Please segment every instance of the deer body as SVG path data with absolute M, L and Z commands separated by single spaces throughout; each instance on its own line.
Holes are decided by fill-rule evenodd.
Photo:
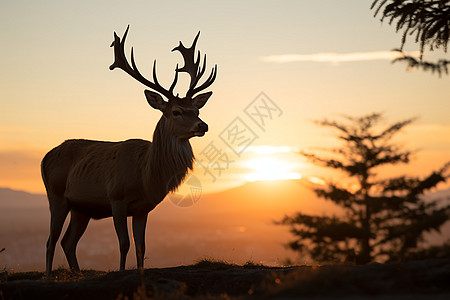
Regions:
M 44 158 L 41 165 L 42 176 L 47 192 L 51 212 L 50 233 L 47 244 L 46 263 L 46 275 L 50 276 L 55 247 L 67 215 L 71 213 L 70 223 L 61 243 L 70 267 L 74 271 L 80 271 L 76 256 L 76 246 L 91 219 L 100 219 L 112 216 L 119 241 L 120 251 L 120 270 L 125 268 L 126 257 L 130 245 L 127 227 L 127 217 L 131 215 L 138 267 L 142 269 L 145 250 L 145 230 L 148 213 L 156 207 L 170 191 L 174 191 L 193 167 L 194 157 L 189 139 L 195 136 L 203 136 L 209 128 L 198 116 L 199 110 L 211 96 L 211 92 L 200 94 L 194 97 L 194 94 L 210 85 L 215 79 L 215 69 L 200 89 L 195 87 L 204 70 L 199 72 L 199 61 L 191 62 L 198 34 L 191 48 L 185 48 L 181 43 L 176 49 L 182 52 L 185 62 L 185 68 L 176 68 L 176 75 L 169 91 L 162 88 L 157 81 L 154 67 L 154 83 L 142 77 L 136 67 L 132 51 L 132 68 L 128 63 L 123 52 L 123 45 L 128 31 L 128 27 L 122 41 L 115 35 L 114 47 L 115 53 L 115 61 L 111 68 L 119 67 L 136 79 L 167 97 L 167 102 L 159 94 L 145 89 L 145 95 L 149 104 L 163 113 L 155 129 L 152 142 L 139 139 L 133 139 L 121 142 L 110 142 L 86 140 L 68 140 L 50 151 Z M 177 80 L 178 72 L 184 72 L 191 74 L 191 85 L 186 97 L 180 98 L 172 93 Z
M 43 175 L 55 194 L 59 194 L 69 202 L 71 208 L 80 212 L 94 219 L 99 219 L 113 216 L 109 198 L 127 202 L 127 216 L 132 216 L 144 211 L 148 213 L 162 201 L 168 192 L 176 188 L 173 182 L 181 182 L 181 178 L 192 168 L 194 156 L 189 141 L 180 143 L 165 155 L 158 157 L 151 151 L 157 147 L 166 150 L 168 145 L 158 145 L 144 140 L 134 139 L 121 142 L 105 142 L 85 140 L 68 140 L 53 150 L 45 157 L 42 165 L 44 170 L 52 170 Z M 68 161 L 68 165 L 58 165 L 62 156 Z M 174 176 L 182 177 L 175 181 Z

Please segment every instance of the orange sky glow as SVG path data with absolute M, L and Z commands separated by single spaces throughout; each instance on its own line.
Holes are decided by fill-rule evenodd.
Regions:
M 420 150 L 412 164 L 401 169 L 421 176 L 424 170 L 437 169 L 450 158 L 450 124 L 448 120 L 450 88 L 447 77 L 440 78 L 424 72 L 406 72 L 403 65 L 389 64 L 395 54 L 388 51 L 398 45 L 400 37 L 393 29 L 373 18 L 366 1 L 339 2 L 330 1 L 286 1 L 282 6 L 274 3 L 246 2 L 212 3 L 200 1 L 188 6 L 183 2 L 166 3 L 134 1 L 126 4 L 101 1 L 72 4 L 48 1 L 43 5 L 3 1 L 1 5 L 2 46 L 2 64 L 0 98 L 1 107 L 0 130 L 0 186 L 40 193 L 44 192 L 39 173 L 39 161 L 47 151 L 69 138 L 83 138 L 114 141 L 135 138 L 150 139 L 160 113 L 150 108 L 142 96 L 143 87 L 122 72 L 108 70 L 114 56 L 109 46 L 114 31 L 121 35 L 129 23 L 131 27 L 126 51 L 134 46 L 136 59 L 143 74 L 150 74 L 152 60 L 158 59 L 158 76 L 163 83 L 172 79 L 174 65 L 180 62 L 180 57 L 169 51 L 181 40 L 188 44 L 200 29 L 199 49 L 208 55 L 208 68 L 218 64 L 218 78 L 211 88 L 215 93 L 200 115 L 209 125 L 210 131 L 204 138 L 191 140 L 198 159 L 211 144 L 229 158 L 229 164 L 214 174 L 206 172 L 204 162 L 196 171 L 208 191 L 222 190 L 250 181 L 265 179 L 298 179 L 302 177 L 320 177 L 321 171 L 304 161 L 296 152 L 317 147 L 334 146 L 333 134 L 313 125 L 313 120 L 338 117 L 342 114 L 359 115 L 375 112 L 385 112 L 387 123 L 419 115 L 418 121 L 403 132 L 399 139 L 409 149 Z M 236 119 L 250 128 L 254 135 L 244 151 L 238 153 L 224 142 L 224 133 Z M 268 98 L 276 109 L 263 125 L 254 122 L 249 111 L 261 95 Z M 177 88 L 181 94 L 188 78 L 181 78 Z M 408 43 L 406 50 L 417 55 L 417 46 Z M 187 10 L 191 16 L 188 23 L 182 17 Z M 443 53 L 427 53 L 432 58 Z M 151 11 L 151 19 L 145 11 Z
M 300 155 L 299 151 L 340 146 L 332 130 L 315 126 L 314 120 L 339 119 L 342 115 L 361 116 L 376 112 L 384 113 L 385 125 L 414 117 L 419 117 L 396 136 L 395 142 L 415 152 L 411 164 L 380 169 L 380 176 L 402 175 L 425 176 L 450 161 L 450 78 L 419 71 L 406 71 L 404 64 L 390 64 L 396 54 L 389 50 L 400 47 L 401 34 L 387 24 L 381 24 L 370 9 L 370 1 L 353 0 L 283 1 L 105 1 L 30 1 L 2 0 L 0 4 L 0 35 L 2 42 L 0 68 L 0 187 L 41 194 L 46 193 L 40 175 L 40 161 L 47 152 L 67 139 L 78 138 L 113 141 L 135 138 L 150 140 L 161 113 L 148 106 L 143 93 L 145 87 L 120 70 L 108 70 L 113 61 L 113 31 L 122 36 L 128 24 L 130 28 L 125 49 L 129 58 L 132 46 L 136 62 L 144 76 L 151 77 L 153 60 L 157 59 L 158 80 L 168 86 L 182 57 L 172 50 L 180 42 L 190 45 L 197 32 L 201 31 L 197 47 L 207 58 L 207 70 L 218 64 L 217 79 L 209 89 L 214 93 L 199 115 L 210 127 L 205 137 L 190 139 L 197 160 L 193 179 L 168 198 L 192 202 L 187 209 L 177 209 L 166 200 L 155 211 L 149 222 L 164 224 L 152 231 L 152 266 L 178 265 L 204 255 L 240 261 L 256 258 L 274 264 L 287 253 L 281 244 L 289 234 L 286 228 L 274 227 L 272 221 L 299 209 L 306 213 L 340 212 L 334 205 L 315 200 L 307 187 L 324 184 L 325 180 L 344 181 L 346 176 L 313 165 Z M 194 250 L 189 254 L 169 256 L 178 260 L 166 261 L 168 251 L 174 252 L 176 247 L 157 248 L 166 236 L 174 236 L 170 229 L 181 235 L 173 244 L 184 248 L 183 239 L 189 240 Z M 182 74 L 174 92 L 184 95 L 189 80 Z M 438 49 L 424 54 L 431 60 L 449 55 Z M 416 56 L 419 47 L 413 43 L 406 43 L 405 50 Z M 200 247 L 206 237 L 215 248 Z M 237 128 L 246 128 L 243 136 L 235 136 Z M 173 228 L 164 223 L 171 216 Z M 264 196 L 255 200 L 255 191 Z M 447 189 L 449 184 L 437 187 Z M 114 243 L 113 254 L 118 252 Z

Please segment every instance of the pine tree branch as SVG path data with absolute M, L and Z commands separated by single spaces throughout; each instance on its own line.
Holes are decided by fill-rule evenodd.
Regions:
M 407 69 L 410 70 L 416 69 L 420 69 L 424 71 L 431 71 L 432 74 L 437 73 L 440 78 L 443 74 L 447 75 L 449 74 L 448 67 L 449 63 L 450 65 L 450 60 L 441 59 L 436 62 L 423 61 L 422 59 L 417 59 L 414 57 L 407 55 L 400 51 L 402 54 L 402 56 L 397 58 L 392 61 L 392 63 L 401 62 L 405 63 L 407 65 Z
M 447 53 L 448 43 L 450 35 L 450 0 L 426 0 L 374 0 L 371 6 L 375 17 L 381 14 L 381 22 L 387 20 L 391 26 L 395 22 L 396 32 L 403 31 L 401 41 L 399 52 L 403 55 L 392 62 L 402 61 L 407 64 L 408 69 L 419 69 L 436 73 L 441 77 L 443 73 L 448 74 L 448 68 L 449 60 L 443 58 L 435 63 L 423 60 L 425 49 L 432 51 L 441 48 Z M 420 57 L 417 59 L 403 53 L 403 48 L 409 36 L 414 36 L 414 42 L 419 44 L 420 50 Z
M 415 199 L 416 198 L 420 195 L 429 190 L 432 188 L 436 187 L 439 183 L 444 182 L 448 179 L 448 175 L 446 178 L 445 173 L 450 167 L 450 162 L 446 164 L 439 171 L 435 172 L 434 172 L 427 177 L 421 181 L 420 181 L 412 188 L 411 189 L 409 194 L 407 197 L 411 199 Z
M 328 184 L 327 188 L 317 188 L 313 190 L 319 198 L 323 198 L 332 201 L 338 205 L 343 206 L 350 209 L 354 212 L 354 208 L 352 206 L 357 200 L 356 195 L 347 189 L 340 187 L 335 186 L 337 185 L 332 184 Z
M 290 229 L 293 234 L 302 238 L 307 238 L 315 240 L 323 240 L 326 238 L 331 241 L 342 241 L 348 238 L 353 238 L 358 239 L 367 237 L 367 234 L 362 229 L 352 222 L 342 220 L 335 216 L 331 217 L 323 216 L 312 216 L 299 213 L 292 217 L 287 216 L 279 223 L 285 225 L 295 225 Z
M 410 124 L 418 119 L 417 117 L 413 118 L 412 118 L 404 120 L 400 122 L 397 122 L 385 129 L 378 137 L 387 140 L 391 139 L 393 135 L 394 135 L 404 128 L 405 126 L 410 125 Z

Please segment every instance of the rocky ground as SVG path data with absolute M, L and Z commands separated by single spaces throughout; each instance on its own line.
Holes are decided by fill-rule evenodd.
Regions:
M 147 269 L 142 272 L 131 270 L 116 272 L 84 271 L 80 274 L 73 274 L 65 270 L 56 270 L 52 279 L 44 279 L 44 274 L 40 272 L 14 273 L 0 272 L 0 299 L 155 299 L 326 299 L 446 299 L 450 299 L 450 259 L 415 261 L 399 264 L 375 264 L 364 266 L 354 266 L 330 265 L 322 266 L 268 267 L 250 263 L 243 266 L 239 266 L 222 262 L 203 261 L 191 266 L 183 266 L 171 268 Z

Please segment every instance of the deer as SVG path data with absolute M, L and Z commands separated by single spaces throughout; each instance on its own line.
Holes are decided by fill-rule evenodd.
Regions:
M 194 137 L 203 137 L 208 130 L 208 125 L 199 118 L 199 111 L 212 95 L 211 91 L 200 93 L 209 87 L 215 81 L 217 73 L 217 63 L 212 69 L 210 74 L 202 84 L 199 83 L 206 70 L 206 54 L 201 64 L 199 50 L 195 59 L 195 49 L 200 33 L 199 31 L 190 47 L 185 47 L 181 41 L 172 51 L 180 51 L 184 61 L 184 67 L 175 67 L 175 76 L 169 89 L 163 87 L 158 81 L 156 73 L 156 58 L 153 63 L 153 80 L 146 79 L 137 68 L 134 57 L 133 48 L 131 48 L 131 66 L 125 54 L 125 43 L 129 28 L 129 24 L 122 39 L 114 31 L 114 39 L 111 45 L 114 51 L 114 61 L 109 70 L 120 69 L 148 88 L 144 92 L 148 104 L 154 109 L 161 111 L 162 115 L 155 128 L 152 142 L 140 139 L 133 139 L 117 142 L 76 139 L 67 140 L 47 153 L 41 163 L 41 174 L 46 189 L 50 212 L 50 231 L 46 246 L 46 276 L 51 276 L 55 248 L 67 216 L 70 212 L 70 221 L 61 243 L 67 261 L 72 272 L 81 272 L 76 255 L 76 247 L 90 220 L 112 217 L 119 243 L 120 257 L 120 270 L 124 270 L 130 243 L 127 225 L 127 217 L 132 217 L 132 231 L 136 250 L 137 266 L 141 271 L 144 265 L 145 245 L 145 233 L 148 213 L 161 203 L 168 193 L 175 191 L 192 169 L 195 158 L 189 140 Z M 184 97 L 173 94 L 180 72 L 187 73 L 190 77 L 189 87 Z

